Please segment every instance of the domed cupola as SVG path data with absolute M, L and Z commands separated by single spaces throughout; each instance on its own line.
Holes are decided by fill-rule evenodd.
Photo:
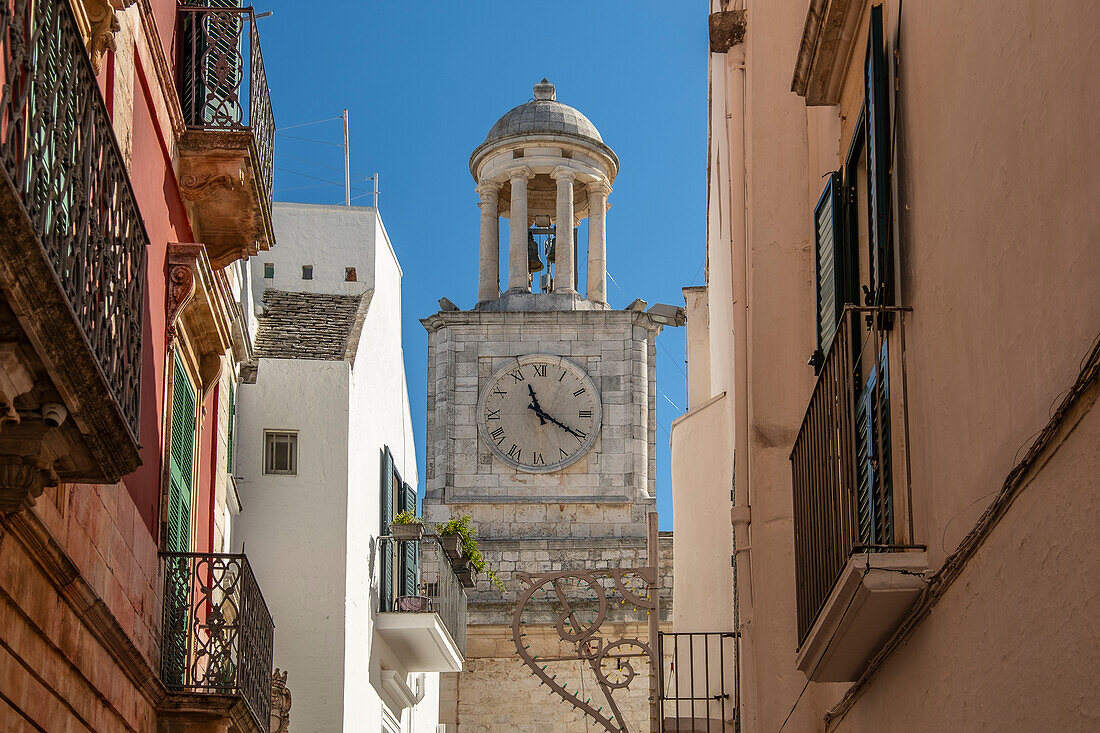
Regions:
M 606 145 L 594 124 L 581 112 L 556 100 L 556 87 L 545 79 L 533 87 L 533 99 L 508 111 L 491 128 L 484 142 L 473 151 L 469 165 L 480 195 L 482 217 L 478 307 L 496 309 L 575 309 L 606 308 L 606 263 L 605 218 L 608 197 L 620 163 L 615 153 Z M 590 218 L 587 248 L 587 290 L 580 296 L 576 260 L 580 255 L 575 228 L 583 218 Z M 509 219 L 508 289 L 501 297 L 499 279 L 499 215 Z M 545 270 L 536 283 L 531 274 Z

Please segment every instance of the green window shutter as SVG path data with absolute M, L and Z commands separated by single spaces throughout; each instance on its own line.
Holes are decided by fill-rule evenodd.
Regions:
M 229 384 L 228 414 L 227 435 L 227 461 L 226 468 L 227 472 L 232 473 L 234 464 L 233 463 L 235 436 L 234 430 L 235 426 L 235 415 L 236 407 L 234 382 L 231 380 Z
M 381 453 L 380 498 L 380 509 L 381 525 L 380 534 L 388 536 L 390 532 L 389 525 L 393 518 L 394 495 L 393 476 L 393 459 L 387 447 Z M 381 577 L 380 589 L 381 601 L 381 610 L 386 611 L 392 610 L 394 597 L 394 566 L 395 550 L 393 540 L 381 543 L 381 561 L 380 565 Z
M 841 251 L 839 233 L 843 215 L 841 175 L 833 172 L 814 210 L 816 291 L 817 301 L 817 328 L 818 348 L 822 357 L 827 353 L 837 328 L 844 304 L 844 271 L 843 262 L 839 255 Z
M 865 88 L 867 137 L 868 199 L 870 214 L 870 248 L 872 256 L 871 268 L 873 305 L 894 305 L 894 264 L 893 259 L 890 193 L 890 134 L 887 79 L 882 5 L 872 6 L 865 67 Z
M 170 552 L 187 552 L 191 550 L 191 496 L 192 490 L 196 417 L 196 401 L 195 392 L 188 378 L 180 356 L 177 351 L 174 358 L 172 411 L 170 431 L 169 482 L 169 519 L 166 549 Z
M 419 542 L 402 542 L 403 550 L 401 554 L 402 566 L 401 577 L 403 581 L 403 595 L 417 595 L 417 589 L 419 581 L 418 564 L 418 558 Z M 400 495 L 399 510 L 415 512 L 417 499 L 415 490 L 407 484 L 403 484 Z

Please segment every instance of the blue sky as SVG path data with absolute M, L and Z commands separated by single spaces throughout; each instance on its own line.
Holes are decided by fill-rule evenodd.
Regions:
M 557 86 L 558 99 L 588 115 L 621 159 L 607 220 L 608 293 L 612 307 L 622 308 L 634 298 L 683 305 L 680 287 L 704 282 L 707 9 L 697 3 L 605 0 L 538 2 L 411 3 L 406 0 L 333 0 L 307 3 L 278 0 L 255 5 L 257 12 L 274 10 L 273 16 L 258 20 L 277 125 L 275 196 L 276 200 L 334 204 L 344 202 L 342 128 L 339 120 L 288 128 L 337 116 L 349 108 L 353 204 L 370 205 L 370 174 L 380 173 L 380 211 L 403 268 L 404 353 L 421 474 L 424 466 L 427 335 L 418 320 L 438 310 L 437 299 L 446 296 L 465 309 L 476 301 L 479 210 L 467 159 L 495 121 L 509 109 L 530 99 L 532 85 L 545 76 Z M 685 405 L 684 329 L 670 328 L 658 338 L 658 501 L 662 529 L 671 529 L 669 428 Z

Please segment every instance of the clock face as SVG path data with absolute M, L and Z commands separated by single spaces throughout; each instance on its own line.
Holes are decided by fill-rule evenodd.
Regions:
M 484 440 L 501 460 L 522 471 L 540 473 L 559 470 L 575 462 L 591 448 L 601 425 L 601 400 L 594 381 L 582 368 L 562 357 L 536 354 L 519 357 L 496 372 L 484 387 L 478 405 L 478 426 Z

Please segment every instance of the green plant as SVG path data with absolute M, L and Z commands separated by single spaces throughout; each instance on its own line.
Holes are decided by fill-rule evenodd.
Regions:
M 484 572 L 490 581 L 502 591 L 506 590 L 505 586 L 486 560 L 478 547 L 476 536 L 476 530 L 469 515 L 464 515 L 460 517 L 453 517 L 445 523 L 436 525 L 436 531 L 441 535 L 457 534 L 460 538 L 462 547 L 462 556 L 468 560 L 473 568 L 479 573 Z
M 393 519 L 391 523 L 399 525 L 423 524 L 423 520 L 412 511 L 407 510 L 398 513 Z

